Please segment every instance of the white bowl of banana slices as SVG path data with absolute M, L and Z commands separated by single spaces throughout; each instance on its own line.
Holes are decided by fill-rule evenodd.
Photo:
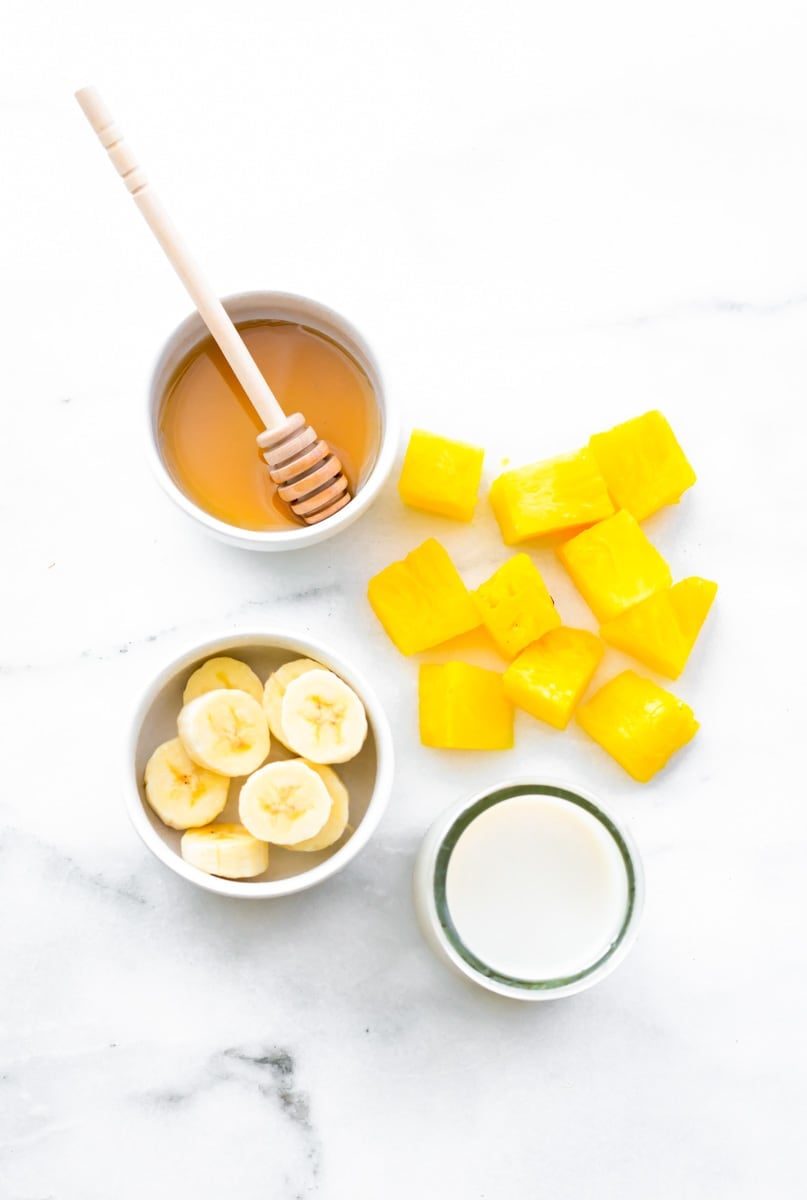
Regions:
M 356 670 L 320 643 L 289 634 L 260 631 L 219 637 L 193 647 L 172 662 L 149 685 L 137 704 L 129 736 L 126 800 L 132 823 L 147 846 L 162 862 L 188 881 L 214 892 L 233 897 L 264 898 L 287 895 L 318 884 L 346 866 L 369 840 L 387 807 L 393 775 L 392 739 L 388 721 L 370 685 Z

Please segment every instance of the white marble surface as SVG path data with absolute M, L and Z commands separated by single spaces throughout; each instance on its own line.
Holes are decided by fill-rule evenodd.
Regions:
M 5 0 L 0 55 L 3 436 L 0 440 L 2 786 L 0 790 L 0 1196 L 5 1200 L 130 1200 L 235 1195 L 255 1198 L 541 1200 L 751 1200 L 803 1196 L 805 913 L 804 707 L 805 393 L 807 386 L 807 80 L 803 65 L 807 15 L 802 4 L 636 3 L 236 3 L 229 6 Z M 404 512 L 393 487 L 343 538 L 303 554 L 256 558 L 209 541 L 161 496 L 140 453 L 144 384 L 159 344 L 189 307 L 72 103 L 72 88 L 98 82 L 223 293 L 268 285 L 313 295 L 352 317 L 377 350 L 405 425 L 420 424 L 486 444 L 488 479 L 505 456 L 518 461 L 573 448 L 592 431 L 658 404 L 669 415 L 701 477 L 683 504 L 649 523 L 678 576 L 698 572 L 720 580 L 719 602 L 679 688 L 703 723 L 698 739 L 655 784 L 639 788 L 577 731 L 560 738 L 523 720 L 512 754 L 453 757 L 421 749 L 416 738 L 415 665 L 400 658 L 373 621 L 363 595 L 370 573 L 436 531 L 473 584 L 506 556 L 485 503 L 469 530 Z M 189 640 L 262 621 L 326 638 L 374 677 L 395 725 L 399 765 L 393 801 L 377 836 L 353 867 L 319 891 L 272 904 L 228 903 L 183 884 L 148 855 L 127 822 L 120 795 L 124 719 L 136 688 Z M 600 989 L 554 1005 L 518 1006 L 475 992 L 429 956 L 414 924 L 409 891 L 413 852 L 429 820 L 470 785 L 522 771 L 558 772 L 598 791 L 631 825 L 647 861 L 648 899 L 643 934 L 628 961 Z M 591 620 L 546 554 L 539 554 L 567 620 Z

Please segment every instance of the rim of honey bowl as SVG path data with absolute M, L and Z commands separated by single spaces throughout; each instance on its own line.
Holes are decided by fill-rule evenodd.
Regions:
M 249 291 L 222 298 L 223 306 L 234 321 L 276 320 L 302 324 L 330 338 L 353 357 L 368 377 L 379 413 L 380 434 L 377 454 L 367 476 L 348 505 L 319 524 L 286 529 L 251 530 L 226 522 L 208 512 L 187 495 L 173 478 L 164 461 L 160 449 L 159 422 L 161 406 L 167 387 L 181 363 L 197 345 L 209 335 L 199 313 L 193 312 L 169 336 L 154 366 L 148 390 L 147 417 L 147 453 L 152 470 L 163 489 L 179 508 L 215 537 L 237 547 L 262 551 L 283 551 L 303 548 L 330 538 L 359 518 L 373 502 L 390 474 L 398 447 L 398 426 L 386 395 L 378 362 L 363 337 L 350 322 L 324 304 L 296 294 L 276 291 Z
M 289 630 L 263 626 L 238 633 L 226 631 L 188 645 L 150 678 L 136 699 L 128 727 L 125 754 L 124 799 L 128 815 L 138 835 L 155 857 L 181 878 L 208 891 L 235 898 L 264 899 L 291 895 L 319 884 L 345 868 L 367 845 L 383 816 L 390 799 L 394 770 L 394 749 L 390 725 L 383 706 L 364 674 L 325 644 Z M 259 658 L 311 658 L 342 677 L 355 691 L 366 708 L 369 729 L 366 743 L 355 759 L 333 768 L 350 783 L 352 832 L 349 839 L 333 849 L 310 854 L 270 847 L 270 869 L 273 855 L 291 855 L 290 872 L 271 879 L 235 880 L 208 874 L 183 860 L 179 847 L 181 832 L 165 826 L 146 802 L 143 776 L 146 762 L 160 743 L 176 736 L 176 721 L 186 680 L 205 660 L 220 654 L 252 660 L 256 670 Z M 224 818 L 238 821 L 236 814 Z
M 417 854 L 413 878 L 413 895 L 416 914 L 425 940 L 436 956 L 476 985 L 504 997 L 524 1001 L 547 1001 L 573 995 L 592 987 L 610 975 L 628 954 L 638 935 L 644 904 L 645 887 L 643 865 L 637 846 L 624 822 L 587 789 L 556 778 L 522 776 L 484 787 L 459 800 L 437 817 L 424 836 Z M 625 867 L 628 890 L 627 906 L 621 928 L 607 950 L 599 959 L 572 975 L 563 978 L 538 980 L 518 979 L 505 975 L 482 962 L 462 940 L 452 921 L 445 895 L 447 866 L 455 845 L 466 828 L 489 807 L 511 798 L 535 793 L 558 798 L 579 805 L 603 825 L 616 844 Z

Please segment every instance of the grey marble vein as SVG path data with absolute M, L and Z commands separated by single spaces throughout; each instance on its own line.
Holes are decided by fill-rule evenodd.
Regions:
M 198 618 L 188 622 L 187 627 L 175 624 L 142 636 L 111 641 L 102 646 L 88 646 L 69 656 L 47 656 L 38 661 L 6 659 L 0 663 L 0 675 L 12 676 L 27 673 L 62 669 L 81 662 L 108 662 L 170 638 L 180 633 L 186 634 L 188 642 L 192 640 L 192 627 L 199 624 Z M 299 604 L 315 604 L 323 599 L 340 595 L 345 591 L 342 582 L 325 583 L 287 591 L 279 591 L 260 597 L 251 598 L 223 613 L 218 623 L 228 625 L 247 614 L 256 611 L 274 616 L 277 609 L 288 609 Z
M 587 322 L 584 328 L 602 330 L 660 325 L 711 316 L 770 317 L 775 317 L 807 306 L 807 293 L 797 293 L 779 300 L 770 302 L 725 298 L 687 302 L 644 314 L 630 315 L 609 320 Z
M 303 1180 L 295 1180 L 294 1200 L 311 1191 L 321 1168 L 321 1144 L 312 1121 L 310 1099 L 298 1084 L 295 1058 L 289 1049 L 279 1046 L 246 1046 L 234 1045 L 211 1054 L 191 1080 L 181 1087 L 171 1087 L 143 1093 L 139 1100 L 148 1106 L 174 1110 L 193 1104 L 209 1089 L 232 1084 L 278 1108 L 303 1141 L 305 1158 L 311 1178 L 303 1191 Z
M 135 877 L 131 876 L 121 880 L 117 880 L 100 871 L 92 871 L 48 842 L 16 827 L 8 826 L 0 830 L 0 859 L 13 857 L 18 863 L 22 856 L 27 856 L 42 866 L 49 877 L 53 879 L 60 878 L 100 893 L 109 895 L 136 905 L 146 906 L 148 902 Z

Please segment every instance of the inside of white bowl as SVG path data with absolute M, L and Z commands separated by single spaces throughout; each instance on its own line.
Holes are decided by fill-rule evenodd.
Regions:
M 182 832 L 166 827 L 146 802 L 144 783 L 145 766 L 158 745 L 177 736 L 177 718 L 182 705 L 182 695 L 189 676 L 208 659 L 220 655 L 228 655 L 246 662 L 264 683 L 272 672 L 287 661 L 312 655 L 275 646 L 249 644 L 207 651 L 174 674 L 157 690 L 144 714 L 136 744 L 134 766 L 136 786 L 147 818 L 156 835 L 179 857 Z M 349 825 L 342 837 L 330 847 L 320 852 L 295 852 L 270 845 L 268 870 L 261 875 L 241 882 L 245 886 L 293 878 L 309 872 L 342 849 L 358 829 L 366 813 L 375 787 L 377 771 L 377 751 L 372 722 L 368 719 L 368 733 L 362 751 L 351 761 L 333 767 L 349 791 Z M 227 806 L 218 821 L 238 822 L 238 798 L 244 779 L 232 779 Z M 269 761 L 297 757 L 273 738 Z

